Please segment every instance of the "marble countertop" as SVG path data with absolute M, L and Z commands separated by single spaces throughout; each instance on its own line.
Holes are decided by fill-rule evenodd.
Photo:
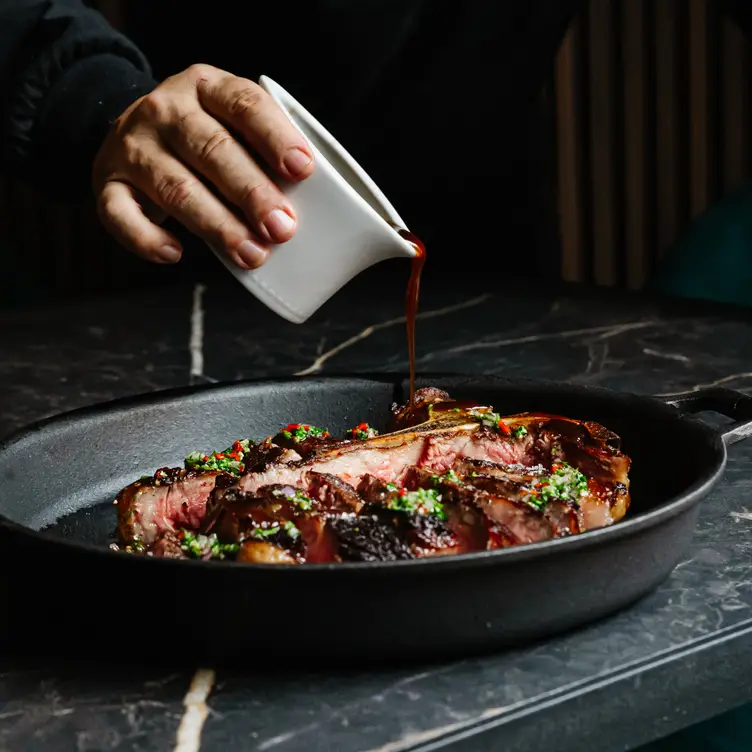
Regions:
M 733 446 L 724 481 L 704 503 L 693 549 L 664 585 L 633 608 L 597 624 L 535 646 L 453 663 L 366 673 L 289 674 L 266 677 L 220 672 L 185 661 L 185 670 L 175 673 L 135 666 L 127 672 L 108 666 L 106 656 L 85 656 L 75 665 L 43 663 L 31 656 L 4 656 L 0 669 L 0 750 L 136 750 L 305 752 L 403 752 L 407 750 L 553 750 L 626 750 L 752 699 L 752 458 L 752 442 Z M 177 386 L 261 376 L 366 371 L 403 371 L 407 368 L 401 285 L 372 273 L 354 282 L 305 325 L 293 327 L 265 310 L 233 283 L 141 292 L 61 306 L 0 314 L 0 436 L 44 416 L 117 397 Z M 561 380 L 647 394 L 681 393 L 712 385 L 752 390 L 752 338 L 747 314 L 718 307 L 662 303 L 629 296 L 523 288 L 493 294 L 476 280 L 472 285 L 425 283 L 418 329 L 418 367 L 427 371 L 487 373 Z

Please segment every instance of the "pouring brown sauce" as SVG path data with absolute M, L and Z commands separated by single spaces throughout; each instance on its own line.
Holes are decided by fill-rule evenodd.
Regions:
M 414 409 L 415 383 L 415 322 L 418 306 L 421 276 L 426 258 L 426 248 L 420 239 L 408 230 L 397 228 L 398 234 L 414 246 L 416 254 L 412 259 L 411 272 L 407 288 L 405 304 L 410 380 L 410 409 Z
M 415 247 L 416 253 L 411 262 L 411 270 L 406 293 L 405 303 L 410 382 L 410 392 L 409 409 L 412 414 L 415 408 L 415 379 L 416 375 L 415 354 L 415 324 L 418 307 L 421 277 L 426 259 L 426 249 L 424 243 L 414 234 L 406 229 L 395 227 L 399 235 Z M 491 408 L 474 401 L 455 402 L 434 405 L 433 409 L 438 411 L 459 409 L 465 411 L 475 408 Z

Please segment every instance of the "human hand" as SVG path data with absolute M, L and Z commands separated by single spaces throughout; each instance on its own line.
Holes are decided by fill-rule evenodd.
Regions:
M 94 161 L 93 180 L 99 216 L 106 229 L 125 247 L 149 261 L 172 264 L 180 259 L 183 250 L 176 237 L 158 225 L 168 214 L 244 269 L 258 268 L 268 257 L 271 245 L 289 240 L 296 230 L 296 215 L 288 200 L 266 174 L 264 164 L 286 180 L 299 181 L 309 176 L 314 169 L 313 156 L 304 138 L 268 94 L 255 83 L 207 65 L 195 65 L 161 83 L 151 93 L 137 100 L 114 122 Z

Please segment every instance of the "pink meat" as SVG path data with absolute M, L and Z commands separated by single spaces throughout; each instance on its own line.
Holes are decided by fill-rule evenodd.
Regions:
M 417 432 L 405 434 L 396 443 L 391 436 L 388 446 L 380 445 L 377 440 L 338 448 L 330 452 L 318 455 L 307 462 L 277 465 L 263 472 L 248 474 L 240 478 L 237 485 L 245 492 L 254 493 L 264 485 L 281 484 L 306 487 L 308 470 L 337 476 L 355 487 L 365 475 L 371 475 L 385 482 L 401 483 L 408 467 L 414 466 L 441 473 L 451 467 L 458 457 L 465 456 L 493 461 L 517 462 L 524 459 L 524 448 L 510 443 L 490 432 L 477 430 L 477 425 L 450 433 L 424 434 Z
M 161 469 L 152 477 L 139 480 L 122 490 L 115 500 L 118 510 L 119 533 L 123 542 L 138 543 L 149 545 L 155 541 L 160 533 L 173 532 L 180 527 L 197 528 L 203 521 L 206 511 L 206 503 L 215 486 L 217 478 L 221 473 L 213 471 L 199 473 L 177 469 Z

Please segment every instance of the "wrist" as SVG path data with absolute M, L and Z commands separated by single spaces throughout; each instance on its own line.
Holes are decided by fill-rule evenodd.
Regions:
M 148 74 L 138 69 L 127 59 L 113 54 L 102 54 L 86 58 L 71 66 L 55 83 L 45 98 L 44 106 L 39 112 L 33 136 L 35 146 L 33 160 L 39 170 L 49 169 L 49 165 L 55 165 L 60 173 L 57 177 L 65 182 L 67 190 L 88 191 L 91 181 L 91 171 L 94 159 L 111 125 L 131 104 L 154 88 L 157 84 Z

